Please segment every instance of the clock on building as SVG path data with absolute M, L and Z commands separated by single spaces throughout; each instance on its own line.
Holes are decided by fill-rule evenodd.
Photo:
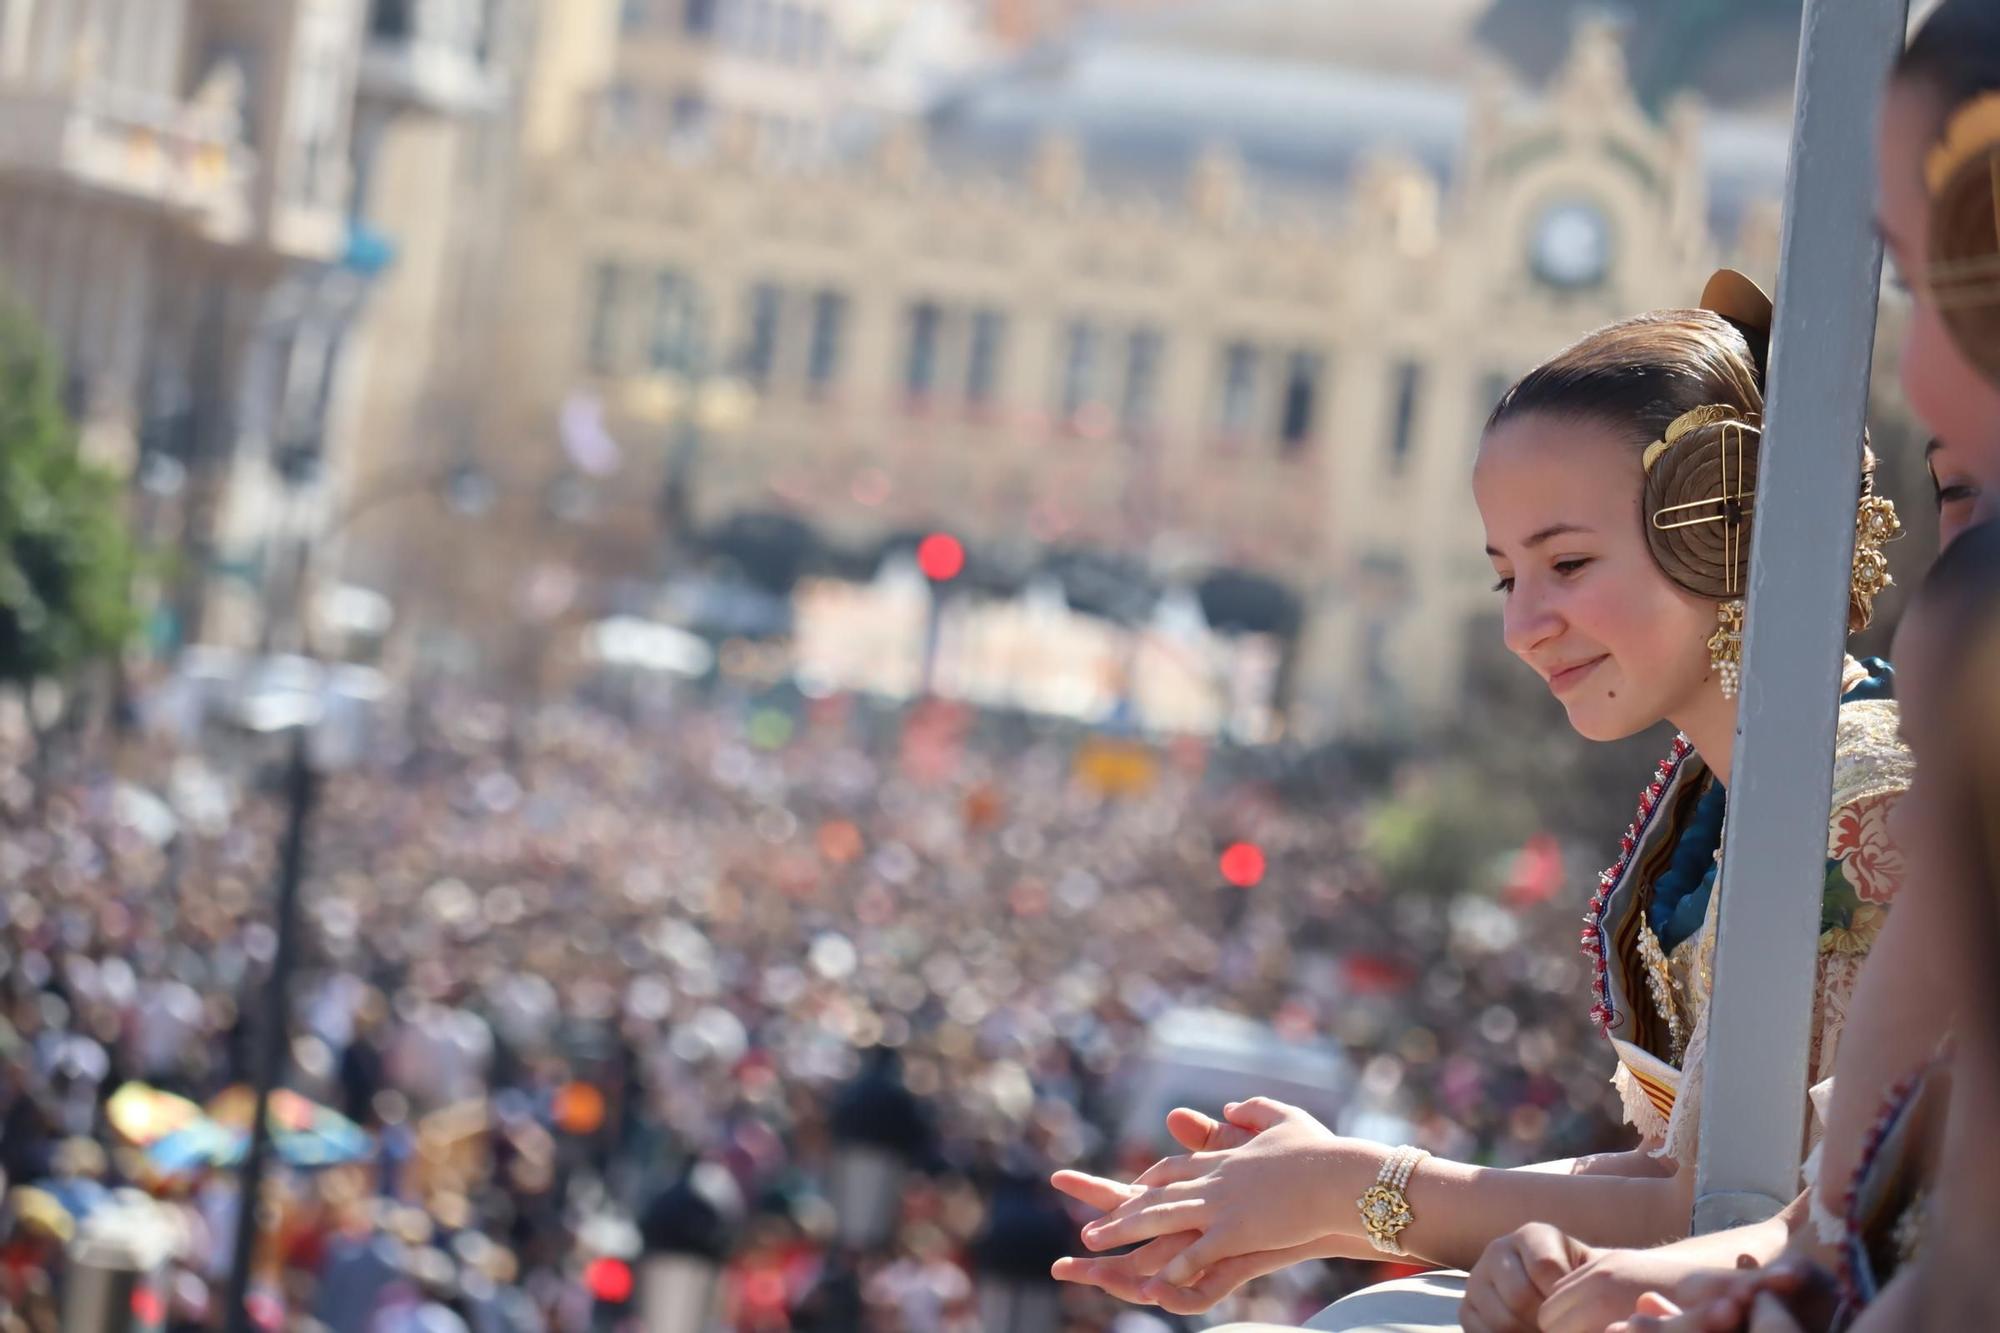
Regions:
M 1534 225 L 1530 245 L 1530 259 L 1535 276 L 1553 286 L 1570 290 L 1600 284 L 1609 270 L 1611 255 L 1611 226 L 1602 209 L 1592 202 L 1570 199 L 1549 206 L 1540 213 Z

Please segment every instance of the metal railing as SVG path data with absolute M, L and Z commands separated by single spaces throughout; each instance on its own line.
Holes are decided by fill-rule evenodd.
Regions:
M 1904 36 L 1908 0 L 1808 0 L 1804 12 L 1746 624 L 1745 667 L 1719 886 L 1717 952 L 1704 1081 L 1694 1230 L 1713 1231 L 1769 1217 L 1797 1195 L 1833 755 L 1881 261 L 1872 161 L 1855 146 L 1873 144 L 1881 90 Z

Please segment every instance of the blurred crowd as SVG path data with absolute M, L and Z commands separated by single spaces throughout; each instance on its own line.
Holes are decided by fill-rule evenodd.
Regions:
M 275 1173 L 269 1242 L 258 1251 L 252 1304 L 268 1327 L 575 1333 L 630 1317 L 600 1259 L 630 1257 L 650 1210 L 698 1164 L 725 1172 L 745 1214 L 726 1253 L 722 1314 L 728 1329 L 972 1333 L 989 1205 L 1007 1188 L 1045 1215 L 1062 1205 L 1038 1183 L 1056 1165 L 1136 1170 L 1162 1145 L 1121 1133 L 1121 1106 L 1154 1019 L 1188 1005 L 1233 1011 L 1348 1054 L 1366 1098 L 1408 1120 L 1416 1142 L 1455 1158 L 1513 1164 L 1598 1149 L 1615 1139 L 1612 1102 L 1590 1040 L 1582 960 L 1562 945 L 1585 890 L 1570 884 L 1546 903 L 1395 893 L 1367 855 L 1371 793 L 1328 781 L 1302 793 L 1238 772 L 1229 754 L 1124 742 L 1107 768 L 1104 736 L 951 709 L 738 693 L 725 686 L 613 709 L 573 700 L 524 710 L 440 692 L 419 698 L 359 766 L 328 778 L 314 819 L 286 1085 L 366 1128 L 374 1148 L 363 1162 Z M 194 750 L 134 741 L 45 785 L 31 781 L 25 737 L 0 740 L 0 1164 L 10 1191 L 0 1226 L 0 1323 L 10 1333 L 52 1329 L 65 1241 L 90 1200 L 141 1189 L 174 1219 L 168 1326 L 218 1326 L 239 1203 L 231 1168 L 163 1169 L 113 1128 L 106 1101 L 130 1081 L 205 1103 L 251 1077 L 252 987 L 276 954 L 271 904 L 285 810 L 279 784 L 227 771 Z M 830 1178 L 841 1095 L 886 1050 L 920 1113 L 905 1131 L 912 1169 L 889 1239 L 858 1254 L 843 1244 Z M 1364 1266 L 1312 1265 L 1253 1284 L 1217 1315 L 1293 1321 L 1375 1275 Z M 1181 1325 L 1073 1287 L 1061 1291 L 1066 1329 L 1145 1333 Z M 1262 878 L 1240 889 L 1218 874 L 1218 853 L 1241 841 L 1262 851 Z

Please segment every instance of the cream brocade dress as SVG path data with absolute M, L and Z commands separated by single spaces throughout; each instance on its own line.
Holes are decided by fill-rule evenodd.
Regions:
M 1627 1118 L 1662 1157 L 1691 1162 L 1696 1149 L 1720 893 L 1711 894 L 1700 930 L 1666 954 L 1646 919 L 1653 888 L 1710 776 L 1705 763 L 1681 742 L 1669 760 L 1628 840 L 1629 851 L 1611 872 L 1590 918 L 1585 940 L 1600 959 L 1597 1014 L 1620 1061 L 1613 1077 Z M 1862 699 L 1842 704 L 1839 714 L 1809 1067 L 1815 1105 L 1823 1104 L 1855 980 L 1902 876 L 1899 858 L 1887 834 L 1886 816 L 1913 776 L 1914 761 L 1899 739 L 1897 705 L 1889 699 Z M 1816 1145 L 1821 1126 L 1809 1107 L 1800 1108 L 1804 1147 Z M 1850 659 L 1842 682 L 1845 691 L 1866 676 L 1865 668 Z

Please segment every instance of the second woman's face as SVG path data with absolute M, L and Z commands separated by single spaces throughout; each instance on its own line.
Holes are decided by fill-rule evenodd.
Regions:
M 1936 492 L 1940 550 L 1947 548 L 1965 531 L 1992 514 L 1986 497 L 1991 488 L 1967 461 L 1964 452 L 1941 437 L 1931 442 L 1926 455 L 1926 463 Z
M 1564 706 L 1574 729 L 1590 740 L 1614 740 L 1637 733 L 1665 719 L 1678 721 L 1715 690 L 1705 642 L 1716 626 L 1715 604 L 1682 590 L 1661 572 L 1645 541 L 1641 513 L 1642 476 L 1639 450 L 1600 424 L 1529 413 L 1500 425 L 1483 440 L 1474 472 L 1474 490 L 1501 596 L 1506 644 L 1541 676 Z
M 1982 476 L 2000 475 L 2000 390 L 1979 373 L 1959 349 L 1939 313 L 1929 287 L 1929 193 L 1923 170 L 1944 114 L 1936 95 L 1923 85 L 1900 79 L 1891 84 L 1884 105 L 1878 156 L 1881 230 L 1893 264 L 1909 287 L 1913 307 L 1901 360 L 1901 380 L 1912 410 L 1959 455 L 1962 462 Z

